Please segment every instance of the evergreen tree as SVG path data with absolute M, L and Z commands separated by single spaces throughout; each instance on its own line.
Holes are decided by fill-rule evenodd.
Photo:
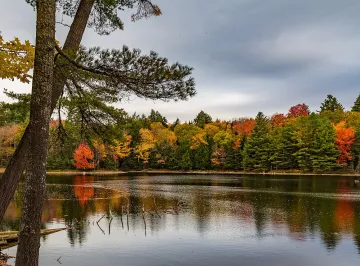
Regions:
M 162 116 L 159 112 L 152 109 L 150 115 L 149 114 L 149 119 L 151 123 L 158 122 L 160 122 L 164 127 L 168 127 L 167 126 L 168 121 L 167 121 L 166 117 Z
M 343 111 L 344 109 L 344 107 L 338 102 L 337 98 L 329 94 L 322 104 L 321 103 L 320 112 L 327 111 L 336 111 L 338 110 Z
M 177 118 L 174 123 L 170 125 L 170 130 L 174 131 L 175 127 L 180 124 L 182 123 L 180 122 L 179 118 Z
M 354 103 L 354 105 L 351 110 L 353 112 L 360 112 L 360 93 L 359 95 Z
M 300 117 L 296 122 L 296 130 L 292 137 L 292 141 L 297 149 L 293 154 L 296 161 L 300 170 L 305 171 L 311 171 L 312 167 L 310 159 L 310 149 L 313 141 L 314 133 L 314 126 L 312 121 L 315 120 L 317 115 L 314 113 L 307 117 Z
M 209 146 L 207 145 L 200 145 L 198 148 L 192 151 L 193 155 L 193 168 L 196 169 L 201 170 L 205 170 L 210 168 L 210 159 L 211 155 Z
M 179 165 L 181 169 L 186 170 L 191 170 L 192 168 L 192 163 L 190 155 L 190 150 L 188 149 L 186 149 L 185 153 L 182 155 L 181 160 Z
M 356 173 L 358 173 L 360 170 L 360 124 L 358 124 L 355 130 L 355 140 L 351 148 L 351 152 L 353 159 L 353 168 Z
M 243 160 L 243 164 L 244 170 L 256 170 L 267 171 L 271 169 L 270 156 L 271 140 L 269 135 L 270 131 L 270 125 L 269 121 L 262 112 L 259 112 L 256 117 L 256 123 L 253 131 L 249 139 L 246 143 L 244 147 Z
M 310 150 L 311 153 L 310 158 L 312 165 L 313 171 L 318 172 L 328 172 L 337 168 L 338 167 L 337 163 L 338 155 L 339 157 L 339 152 L 335 145 L 336 134 L 334 128 L 328 119 L 317 119 L 317 127 L 315 135 L 313 144 Z
M 200 111 L 194 120 L 195 125 L 201 128 L 204 128 L 205 124 L 211 123 L 212 121 L 212 117 L 208 114 L 203 111 Z

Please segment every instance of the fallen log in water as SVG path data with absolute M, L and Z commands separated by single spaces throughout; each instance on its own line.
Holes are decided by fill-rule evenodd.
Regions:
M 16 245 L 16 243 L 14 243 L 18 241 L 18 231 L 8 231 L 4 232 L 0 232 L 0 251 L 1 249 L 2 248 L 6 248 L 10 246 Z M 41 230 L 41 235 L 43 236 L 51 234 L 65 230 L 69 229 L 67 228 L 58 228 L 56 229 L 47 229 Z

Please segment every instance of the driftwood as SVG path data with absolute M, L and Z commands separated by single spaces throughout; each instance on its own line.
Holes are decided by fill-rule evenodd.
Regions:
M 4 232 L 0 232 L 0 250 L 2 247 L 2 249 L 10 247 L 16 245 L 16 243 L 18 240 L 18 231 L 8 231 Z M 41 230 L 41 235 L 43 236 L 55 233 L 61 231 L 69 229 L 67 228 L 58 228 L 56 229 L 49 229 Z

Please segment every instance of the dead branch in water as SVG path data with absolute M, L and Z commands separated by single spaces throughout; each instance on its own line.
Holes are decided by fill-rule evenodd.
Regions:
M 145 212 L 145 207 L 143 203 L 142 212 L 142 217 L 144 222 L 145 230 L 145 237 L 146 235 L 146 227 Z
M 105 217 L 105 213 L 97 222 L 98 223 Z
M 161 217 L 157 210 L 158 209 L 155 198 L 154 196 L 153 201 L 154 199 L 155 212 L 158 216 L 161 220 Z

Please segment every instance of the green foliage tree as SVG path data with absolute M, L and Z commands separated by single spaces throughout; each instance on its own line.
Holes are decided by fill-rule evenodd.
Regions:
M 339 152 L 335 146 L 335 142 L 336 136 L 334 127 L 331 124 L 329 120 L 320 118 L 315 122 L 317 122 L 315 134 L 313 144 L 310 150 L 311 154 L 310 157 L 312 168 L 314 172 L 329 172 L 337 168 L 338 166 L 336 162 L 339 156 Z
M 13 100 L 16 102 L 12 103 L 4 102 L 0 102 L 0 126 L 13 123 L 18 124 L 24 123 L 28 121 L 30 114 L 30 98 L 31 98 L 29 94 L 18 94 L 4 90 L 4 94 L 6 95 Z
M 355 140 L 352 146 L 351 155 L 352 153 L 353 161 L 353 168 L 356 173 L 359 173 L 360 171 L 360 122 L 355 129 Z
M 359 95 L 354 103 L 354 105 L 351 110 L 353 112 L 360 112 L 360 93 Z
M 185 151 L 181 158 L 180 163 L 179 161 L 179 165 L 180 169 L 187 170 L 191 170 L 192 168 L 192 163 L 190 153 L 190 149 L 185 149 Z
M 270 135 L 270 123 L 267 117 L 261 112 L 259 112 L 256 117 L 256 123 L 250 137 L 247 141 L 244 148 L 243 161 L 243 166 L 246 171 L 252 170 L 267 171 L 271 169 L 270 156 L 271 139 L 269 133 Z
M 321 103 L 320 109 L 320 113 L 324 111 L 336 111 L 338 110 L 343 111 L 344 109 L 344 107 L 338 102 L 337 98 L 329 94 L 322 104 Z
M 149 119 L 151 123 L 158 122 L 162 124 L 163 126 L 167 127 L 168 122 L 166 118 L 167 117 L 165 117 L 160 114 L 161 113 L 152 109 L 150 115 L 149 114 Z
M 195 119 L 194 120 L 194 124 L 199 127 L 202 128 L 204 128 L 205 124 L 211 123 L 212 121 L 212 117 L 208 114 L 201 110 L 197 115 Z

